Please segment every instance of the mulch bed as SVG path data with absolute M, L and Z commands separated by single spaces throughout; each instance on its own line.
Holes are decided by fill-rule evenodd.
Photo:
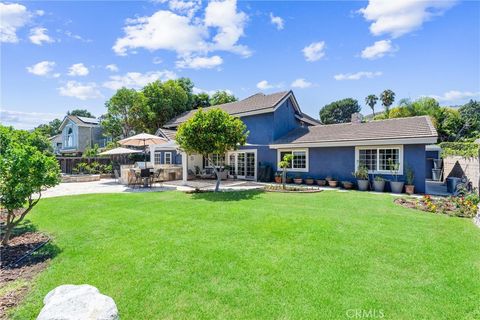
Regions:
M 19 304 L 27 293 L 29 288 L 29 282 L 39 273 L 46 268 L 51 257 L 52 253 L 47 250 L 41 250 L 46 247 L 43 246 L 34 252 L 31 251 L 48 242 L 49 238 L 45 235 L 38 232 L 27 231 L 22 233 L 14 235 L 9 242 L 9 245 L 0 247 L 1 252 L 0 271 L 0 289 L 7 287 L 17 280 L 22 281 L 21 286 L 5 292 L 0 295 L 0 319 L 7 319 L 7 311 Z M 3 229 L 3 222 L 0 225 Z
M 444 199 L 435 199 L 431 198 L 430 203 L 434 205 L 435 209 L 428 205 L 425 199 L 407 198 L 399 198 L 394 200 L 394 204 L 395 203 L 404 207 L 412 209 L 417 209 L 422 211 L 429 212 L 445 214 L 453 216 L 457 215 L 456 213 L 457 209 L 455 205 L 451 203 Z

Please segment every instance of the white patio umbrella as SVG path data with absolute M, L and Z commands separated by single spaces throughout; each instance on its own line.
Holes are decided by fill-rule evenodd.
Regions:
M 143 151 L 139 150 L 131 149 L 120 147 L 99 153 L 99 155 L 118 155 L 127 154 L 140 153 Z
M 146 133 L 142 133 L 124 139 L 119 141 L 118 141 L 121 145 L 136 146 L 143 146 L 144 148 L 145 157 L 144 158 L 146 162 L 146 146 L 149 145 L 154 145 L 167 143 L 168 141 L 167 139 Z

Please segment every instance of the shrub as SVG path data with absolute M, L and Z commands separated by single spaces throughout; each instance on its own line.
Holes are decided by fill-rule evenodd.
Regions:
M 442 158 L 449 156 L 460 156 L 465 158 L 478 157 L 479 153 L 479 145 L 472 141 L 473 142 L 443 142 L 438 145 L 442 148 Z

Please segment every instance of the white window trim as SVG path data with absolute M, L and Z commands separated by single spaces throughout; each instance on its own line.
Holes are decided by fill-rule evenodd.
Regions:
M 164 152 L 164 157 L 163 157 L 164 159 L 163 160 L 164 164 L 171 165 L 172 163 L 172 152 Z M 167 163 L 167 153 L 169 156 L 169 163 Z
M 309 149 L 307 148 L 295 148 L 291 149 L 277 149 L 277 164 L 281 161 L 282 161 L 281 157 L 281 153 L 284 152 L 305 152 L 306 158 L 306 168 L 286 168 L 287 172 L 309 172 Z
M 155 150 L 153 154 L 154 155 L 153 158 L 153 164 L 156 165 L 160 165 L 162 161 L 162 154 L 161 150 Z M 158 163 L 154 160 L 156 160 L 156 156 L 157 154 L 159 155 L 158 160 L 159 160 Z
M 399 149 L 399 168 L 398 175 L 403 175 L 404 163 L 404 158 L 403 145 L 384 145 L 380 146 L 359 146 L 355 147 L 355 167 L 358 171 L 359 159 L 359 151 L 367 149 L 377 149 L 377 170 L 369 170 L 369 174 L 383 174 L 387 175 L 391 174 L 391 170 L 378 170 L 380 167 L 380 162 L 379 149 Z

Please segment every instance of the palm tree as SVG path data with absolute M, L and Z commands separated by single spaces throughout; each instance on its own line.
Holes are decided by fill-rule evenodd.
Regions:
M 375 106 L 378 100 L 378 97 L 372 93 L 365 98 L 365 103 L 370 106 L 371 110 L 372 108 L 373 116 L 373 120 L 375 117 Z
M 395 94 L 392 90 L 388 89 L 385 89 L 380 95 L 380 99 L 382 102 L 383 107 L 384 105 L 386 115 L 387 115 L 388 118 L 389 111 L 389 108 L 393 103 L 395 99 Z

